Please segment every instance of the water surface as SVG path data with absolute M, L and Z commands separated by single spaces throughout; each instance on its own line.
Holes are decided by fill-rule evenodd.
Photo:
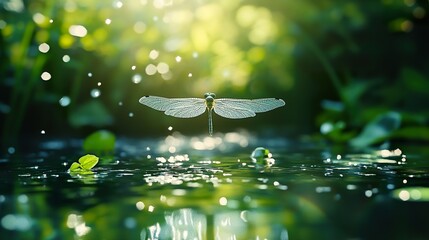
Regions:
M 425 148 L 392 145 L 385 149 L 354 150 L 350 149 L 325 147 L 288 141 L 282 137 L 261 139 L 245 134 L 232 133 L 213 137 L 186 137 L 175 134 L 162 139 L 120 139 L 113 154 L 99 154 L 100 161 L 90 174 L 71 174 L 66 171 L 83 154 L 79 140 L 52 140 L 40 142 L 34 150 L 22 152 L 9 151 L 0 158 L 0 236 L 10 239 L 235 239 L 424 239 L 428 236 L 429 211 L 429 164 Z M 258 165 L 250 159 L 251 152 L 258 146 L 269 148 L 276 162 L 271 166 Z

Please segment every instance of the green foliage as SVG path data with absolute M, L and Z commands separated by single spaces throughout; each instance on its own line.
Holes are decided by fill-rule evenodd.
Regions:
M 113 120 L 111 115 L 107 109 L 102 102 L 95 100 L 91 101 L 83 104 L 73 109 L 69 116 L 69 121 L 72 126 L 76 127 L 89 126 L 100 127 L 104 127 L 112 124 Z
M 372 145 L 370 144 L 378 143 L 392 136 L 393 132 L 399 128 L 401 123 L 401 117 L 399 113 L 395 112 L 388 112 L 380 115 L 375 119 L 367 124 L 359 135 L 354 138 L 350 141 L 351 145 L 355 147 L 364 147 Z
M 3 143 L 19 136 L 19 130 L 29 117 L 35 115 L 42 116 L 37 125 L 32 118 L 30 132 L 38 132 L 46 119 L 53 121 L 53 130 L 62 133 L 63 129 L 75 130 L 88 127 L 113 127 L 125 134 L 159 134 L 166 125 L 181 124 L 179 119 L 159 120 L 159 115 L 138 116 L 140 107 L 137 100 L 143 95 L 148 94 L 172 97 L 197 97 L 205 92 L 212 91 L 224 96 L 251 98 L 260 97 L 280 97 L 288 100 L 288 110 L 271 119 L 270 124 L 275 128 L 282 126 L 314 131 L 314 120 L 326 130 L 320 136 L 334 142 L 348 143 L 376 116 L 393 110 L 401 115 L 426 115 L 423 103 L 429 95 L 428 60 L 420 50 L 426 48 L 428 42 L 425 25 L 429 16 L 427 6 L 418 1 L 411 3 L 400 1 L 345 2 L 329 0 L 323 1 L 203 1 L 196 3 L 189 1 L 158 1 L 126 1 L 118 5 L 108 1 L 95 1 L 35 0 L 26 2 L 19 8 L 1 7 L 0 32 L 0 56 L 3 60 L 0 69 L 0 105 Z M 320 109 L 320 101 L 329 99 L 342 104 L 342 110 Z M 261 117 L 248 122 L 241 122 L 239 127 L 258 126 L 262 129 L 268 125 Z M 422 138 L 410 131 L 389 137 Z M 428 128 L 424 124 L 405 122 L 401 127 Z M 70 30 L 77 26 L 83 27 L 85 31 L 77 35 Z M 51 73 L 51 79 L 44 81 L 40 77 L 43 72 Z M 71 103 L 64 105 L 57 104 L 62 97 L 67 97 Z M 50 45 L 47 52 L 38 49 L 43 44 Z M 92 90 L 98 90 L 100 94 L 91 95 Z M 190 124 L 181 128 L 193 128 Z
M 100 130 L 91 134 L 87 137 L 85 139 L 83 143 L 83 149 L 87 152 L 93 151 L 94 152 L 103 153 L 110 152 L 114 151 L 116 139 L 115 135 L 111 132 L 106 130 Z
M 69 171 L 71 173 L 78 173 L 76 172 L 83 173 L 92 173 L 91 169 L 98 163 L 99 159 L 97 156 L 89 154 L 88 154 L 79 158 L 78 162 L 75 162 L 70 166 Z

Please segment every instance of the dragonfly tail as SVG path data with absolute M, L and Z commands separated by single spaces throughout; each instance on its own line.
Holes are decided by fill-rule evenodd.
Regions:
M 208 113 L 208 119 L 209 131 L 209 135 L 212 136 L 213 134 L 213 127 L 212 114 L 212 110 L 209 110 Z

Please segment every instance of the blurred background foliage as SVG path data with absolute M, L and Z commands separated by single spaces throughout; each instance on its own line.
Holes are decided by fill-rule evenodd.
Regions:
M 308 134 L 330 141 L 365 146 L 387 139 L 429 141 L 428 110 L 429 83 L 428 79 L 429 5 L 428 0 L 381 0 L 367 1 L 305 0 L 301 1 L 159 0 L 113 0 L 107 1 L 85 0 L 0 0 L 0 121 L 4 143 L 13 142 L 22 137 L 43 134 L 54 136 L 80 136 L 96 129 L 109 129 L 119 135 L 143 137 L 168 134 L 168 126 L 185 134 L 207 133 L 207 119 L 175 119 L 139 105 L 138 99 L 144 95 L 156 95 L 168 97 L 201 97 L 206 92 L 214 92 L 220 97 L 245 98 L 280 97 L 286 101 L 286 107 L 251 119 L 237 121 L 215 118 L 215 131 L 231 131 L 240 127 L 269 134 L 286 134 L 290 136 Z

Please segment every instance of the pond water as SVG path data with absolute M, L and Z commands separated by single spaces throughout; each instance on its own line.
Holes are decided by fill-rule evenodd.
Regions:
M 360 151 L 291 142 L 283 138 L 258 138 L 240 132 L 210 137 L 187 137 L 175 134 L 162 139 L 139 140 L 135 139 L 120 139 L 117 143 L 115 154 L 98 154 L 100 161 L 90 174 L 71 174 L 66 171 L 83 154 L 80 140 L 48 140 L 40 142 L 34 151 L 18 152 L 12 150 L 0 157 L 0 239 L 349 239 L 426 239 L 429 235 L 429 166 L 427 150 L 418 147 L 392 146 L 385 149 Z M 253 149 L 261 146 L 269 149 L 275 162 L 272 166 L 254 163 L 250 157 Z

